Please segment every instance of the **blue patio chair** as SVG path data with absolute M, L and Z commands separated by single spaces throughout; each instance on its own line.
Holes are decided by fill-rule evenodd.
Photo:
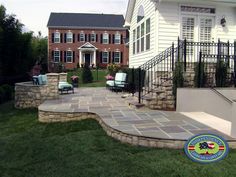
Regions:
M 74 93 L 74 89 L 73 85 L 72 85 L 67 82 L 59 82 L 58 88 L 62 95 L 63 93 L 64 92 L 69 93 L 70 90 L 73 94 Z
M 109 89 L 117 91 L 119 90 L 123 90 L 125 89 L 127 84 L 126 80 L 127 78 L 127 74 L 125 73 L 116 73 L 115 78 L 114 80 L 110 80 L 106 82 L 106 83 L 107 88 L 111 88 Z

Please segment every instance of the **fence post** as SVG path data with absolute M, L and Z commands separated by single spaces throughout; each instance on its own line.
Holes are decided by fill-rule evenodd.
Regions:
M 217 58 L 217 62 L 220 60 L 221 56 L 220 57 L 221 53 L 221 48 L 220 39 L 218 39 L 218 49 Z
M 230 43 L 228 39 L 227 46 L 227 64 L 229 68 L 230 66 Z
M 201 86 L 202 80 L 201 82 L 201 78 L 202 70 L 201 72 L 202 58 L 202 53 L 200 49 L 199 56 L 199 60 L 198 73 L 198 88 L 202 87 Z
M 172 71 L 174 71 L 174 63 L 175 65 L 174 56 L 174 41 L 172 44 Z
M 136 86 L 135 88 L 135 81 L 134 76 L 135 78 L 134 74 L 135 76 L 134 71 L 134 66 L 132 69 L 132 83 L 131 88 L 132 96 L 134 96 Z
M 138 94 L 139 105 L 141 102 L 141 89 L 142 91 L 141 86 L 142 88 L 141 79 L 142 79 L 141 76 L 141 68 L 138 68 L 138 74 L 139 72 L 138 76 L 139 75 L 138 79 L 139 77 L 138 82 L 138 86 L 139 96 Z
M 234 85 L 236 88 L 236 39 L 234 42 Z
M 184 44 L 184 70 L 186 73 L 187 61 L 187 41 L 185 37 Z
M 179 59 L 180 55 L 180 40 L 178 36 L 178 50 L 177 54 L 178 53 L 177 60 L 179 63 L 180 57 Z

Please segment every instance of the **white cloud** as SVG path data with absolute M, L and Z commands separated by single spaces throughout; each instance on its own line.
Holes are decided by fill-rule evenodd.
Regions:
M 6 8 L 8 13 L 15 14 L 20 21 L 26 26 L 26 28 L 31 30 L 35 32 L 36 35 L 38 31 L 41 31 L 45 37 L 47 34 L 47 30 L 46 26 L 48 21 L 49 16 L 51 12 L 63 12 L 86 13 L 96 13 L 121 14 L 125 15 L 128 0 L 0 0 L 0 4 L 3 4 Z

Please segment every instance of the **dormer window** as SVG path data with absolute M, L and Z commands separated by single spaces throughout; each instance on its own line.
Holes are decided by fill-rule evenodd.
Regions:
M 60 33 L 59 32 L 55 32 L 54 35 L 54 43 L 60 43 Z
M 141 5 L 138 10 L 137 21 L 137 23 L 141 21 L 144 17 L 144 7 Z
M 68 43 L 72 43 L 73 41 L 73 36 L 72 32 L 68 32 L 66 36 L 66 42 Z

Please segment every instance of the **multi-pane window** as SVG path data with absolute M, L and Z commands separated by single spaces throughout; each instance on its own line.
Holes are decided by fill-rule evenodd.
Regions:
M 133 30 L 133 54 L 137 53 L 136 52 L 136 30 Z
M 96 42 L 96 34 L 95 33 L 91 33 L 91 42 Z
M 55 63 L 59 63 L 60 61 L 60 51 L 59 50 L 55 50 L 54 53 L 54 61 Z
M 109 55 L 109 53 L 107 52 L 102 52 L 102 63 L 108 63 Z
M 109 42 L 109 37 L 108 33 L 104 33 L 103 36 L 103 44 L 108 44 Z
M 140 51 L 140 25 L 137 29 L 137 53 L 141 52 Z
M 60 43 L 60 34 L 61 33 L 58 32 L 54 33 L 54 43 Z
M 143 22 L 141 25 L 141 52 L 145 51 L 144 50 L 144 46 L 145 32 L 145 25 Z
M 82 31 L 82 33 L 80 33 L 80 41 L 83 42 L 85 41 L 85 35 Z
M 120 63 L 121 56 L 119 55 L 122 53 L 118 52 L 114 52 L 114 63 Z
M 150 48 L 150 33 L 151 29 L 150 24 L 150 18 L 146 20 L 146 50 L 149 50 Z
M 137 22 L 141 21 L 144 17 L 144 7 L 141 5 L 138 10 Z
M 120 44 L 121 42 L 121 35 L 117 33 L 116 35 L 115 33 L 115 42 L 114 40 L 115 44 Z
M 72 63 L 73 59 L 73 52 L 69 50 L 67 51 L 66 52 L 66 62 L 68 63 Z
M 66 36 L 66 42 L 68 43 L 72 43 L 73 41 L 73 36 L 72 32 L 68 32 Z

